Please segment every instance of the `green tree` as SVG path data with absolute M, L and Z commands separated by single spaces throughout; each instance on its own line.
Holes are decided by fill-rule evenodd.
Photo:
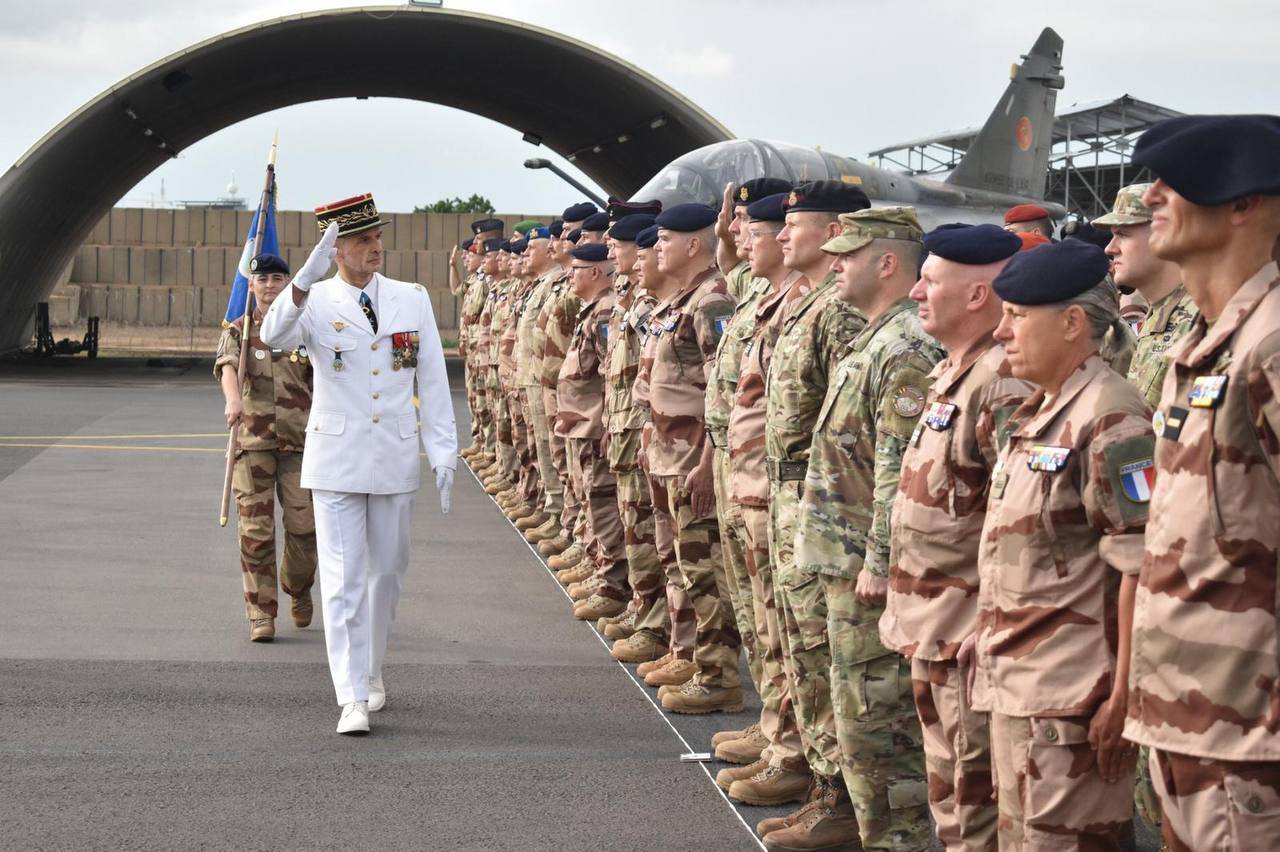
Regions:
M 428 212 L 441 213 L 472 213 L 491 214 L 495 212 L 495 208 L 489 199 L 474 193 L 470 198 L 464 200 L 459 197 L 441 199 L 428 206 L 416 206 L 413 212 L 418 213 Z

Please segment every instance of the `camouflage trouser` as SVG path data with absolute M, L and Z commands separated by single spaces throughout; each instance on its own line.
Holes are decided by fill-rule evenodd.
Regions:
M 1138 758 L 1134 799 L 1137 816 L 1156 834 L 1160 834 L 1162 830 L 1162 815 L 1160 802 L 1151 777 L 1149 748 L 1141 745 L 1138 750 Z
M 741 644 L 733 614 L 724 563 L 721 556 L 719 527 L 714 517 L 695 518 L 683 474 L 654 477 L 660 480 L 667 500 L 666 518 L 658 522 L 670 524 L 681 581 L 696 615 L 696 634 L 693 661 L 697 665 L 699 682 L 710 687 L 734 688 L 740 685 L 738 650 Z
M 275 504 L 277 496 L 281 505 L 285 542 L 279 570 L 281 587 L 293 598 L 306 596 L 314 582 L 317 560 L 314 514 L 310 491 L 300 486 L 302 454 L 266 451 L 245 451 L 238 455 L 233 472 L 233 488 L 236 496 L 241 567 L 247 618 L 276 617 L 278 612 L 275 522 Z
M 491 367 L 493 382 L 489 388 L 489 400 L 495 423 L 497 455 L 501 471 L 508 481 L 515 483 L 517 474 L 517 462 L 512 431 L 512 424 L 504 393 L 497 383 L 497 367 Z
M 481 435 L 480 430 L 476 388 L 474 360 L 473 356 L 469 352 L 463 357 L 464 379 L 464 386 L 468 410 L 470 417 L 470 432 L 472 440 L 472 445 L 479 444 Z M 465 328 L 460 334 L 466 335 Z
M 475 421 L 479 424 L 481 445 L 486 456 L 496 458 L 496 431 L 492 410 L 489 404 L 486 376 L 488 371 L 488 366 L 481 361 L 480 355 L 476 353 L 473 359 L 473 373 L 472 378 L 476 400 Z
M 771 742 L 762 755 L 773 765 L 796 771 L 807 771 L 808 767 L 788 683 L 789 660 L 784 656 L 782 633 L 775 600 L 775 588 L 768 544 L 769 513 L 767 508 L 739 505 L 745 535 L 745 561 L 750 580 L 754 628 L 762 674 L 759 692 L 762 704 L 760 722 L 762 733 Z
M 862 844 L 864 849 L 927 850 L 932 847 L 933 833 L 930 821 L 921 727 L 914 704 L 910 662 L 881 643 L 878 624 L 885 608 L 860 603 L 855 596 L 856 579 L 821 575 L 828 609 L 828 631 L 831 653 L 831 698 L 844 779 L 856 812 Z
M 790 688 L 795 713 L 803 738 L 806 760 L 814 773 L 833 779 L 840 773 L 840 751 L 837 738 L 830 686 L 831 654 L 827 629 L 827 602 L 823 585 L 816 575 L 799 575 L 794 568 L 794 541 L 802 481 L 771 482 L 769 544 L 775 579 L 775 595 L 784 645 L 784 657 L 789 660 Z
M 656 606 L 647 619 L 637 625 L 642 629 L 656 631 L 664 622 L 669 631 L 669 651 L 681 659 L 693 660 L 698 640 L 698 615 L 694 608 L 692 599 L 682 577 L 676 548 L 675 525 L 670 510 L 670 503 L 665 484 L 666 478 L 646 475 L 651 495 L 655 523 L 654 534 L 656 551 L 663 569 L 667 604 L 666 612 L 661 614 Z
M 519 388 L 513 386 L 508 391 L 506 396 L 512 422 L 513 443 L 516 454 L 517 474 L 516 485 L 523 502 L 527 505 L 537 505 L 540 499 L 539 492 L 539 478 L 537 474 L 534 447 L 530 441 L 530 433 L 526 417 L 527 411 L 524 398 Z
M 574 526 L 581 510 L 581 494 L 576 491 L 569 472 L 565 438 L 555 431 L 558 417 L 558 402 L 555 389 L 549 389 L 544 386 L 543 391 L 544 406 L 548 425 L 548 441 L 552 462 L 562 483 L 561 535 L 569 539 L 574 539 Z
M 1097 771 L 1093 750 L 1088 741 L 1089 717 L 1012 717 L 994 711 L 991 715 L 991 739 L 999 811 L 998 832 L 1000 850 L 1078 849 L 1083 850 L 1120 850 L 1123 839 L 1128 836 L 1132 814 L 1133 766 L 1115 783 L 1105 783 Z
M 716 448 L 713 453 L 713 471 L 717 518 L 721 533 L 721 548 L 729 600 L 746 657 L 749 674 L 758 693 L 761 689 L 762 669 L 758 655 L 750 577 L 744 553 L 746 545 L 742 517 L 737 504 L 732 501 L 729 489 L 730 468 L 728 450 Z
M 530 422 L 533 432 L 537 464 L 543 492 L 542 511 L 554 517 L 559 517 L 563 507 L 563 484 L 554 465 L 550 447 L 548 423 L 542 389 L 538 387 L 522 387 L 522 393 L 527 401 Z
M 929 801 L 939 838 L 950 852 L 974 852 L 995 848 L 997 809 L 994 797 L 991 763 L 989 716 L 973 709 L 962 681 L 963 674 L 954 660 L 927 661 L 915 658 L 911 664 L 915 703 L 923 734 L 925 763 L 928 775 Z
M 617 482 L 604 457 L 599 439 L 568 438 L 570 462 L 576 466 L 576 477 L 583 485 L 592 536 L 597 547 L 595 576 L 604 582 L 596 594 L 618 601 L 628 601 L 631 593 L 627 578 L 628 566 L 621 519 L 619 514 Z
M 1236 762 L 1199 758 L 1151 748 L 1151 765 L 1149 770 L 1163 809 L 1163 834 L 1165 847 L 1173 852 L 1190 852 L 1194 850 L 1254 850 L 1275 849 L 1280 841 L 1280 762 Z
M 655 543 L 655 519 L 648 484 L 642 471 L 637 468 L 616 471 L 618 504 L 623 528 L 629 582 L 633 591 L 633 609 L 637 626 L 644 624 L 643 630 L 660 643 L 668 642 L 667 607 L 665 592 L 665 578 Z

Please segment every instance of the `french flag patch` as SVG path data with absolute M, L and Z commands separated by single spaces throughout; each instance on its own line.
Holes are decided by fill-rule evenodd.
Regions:
M 1140 503 L 1149 502 L 1155 479 L 1155 471 L 1153 459 L 1150 458 L 1122 465 L 1119 469 L 1120 481 L 1126 497 L 1133 502 Z

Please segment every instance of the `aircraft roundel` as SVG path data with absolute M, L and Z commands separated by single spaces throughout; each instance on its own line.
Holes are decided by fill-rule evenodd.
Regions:
M 1028 117 L 1024 116 L 1017 121 L 1015 128 L 1015 138 L 1018 148 L 1024 152 L 1030 149 L 1033 142 L 1033 127 Z

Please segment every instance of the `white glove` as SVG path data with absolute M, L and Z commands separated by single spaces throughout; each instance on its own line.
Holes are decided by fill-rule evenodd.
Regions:
M 339 227 L 337 222 L 332 222 L 326 229 L 320 240 L 293 279 L 292 284 L 303 292 L 309 291 L 311 285 L 325 277 L 334 260 L 336 253 L 336 241 L 338 237 Z
M 441 510 L 442 514 L 448 514 L 451 506 L 451 492 L 455 470 L 442 466 L 435 469 L 437 489 L 439 493 Z

